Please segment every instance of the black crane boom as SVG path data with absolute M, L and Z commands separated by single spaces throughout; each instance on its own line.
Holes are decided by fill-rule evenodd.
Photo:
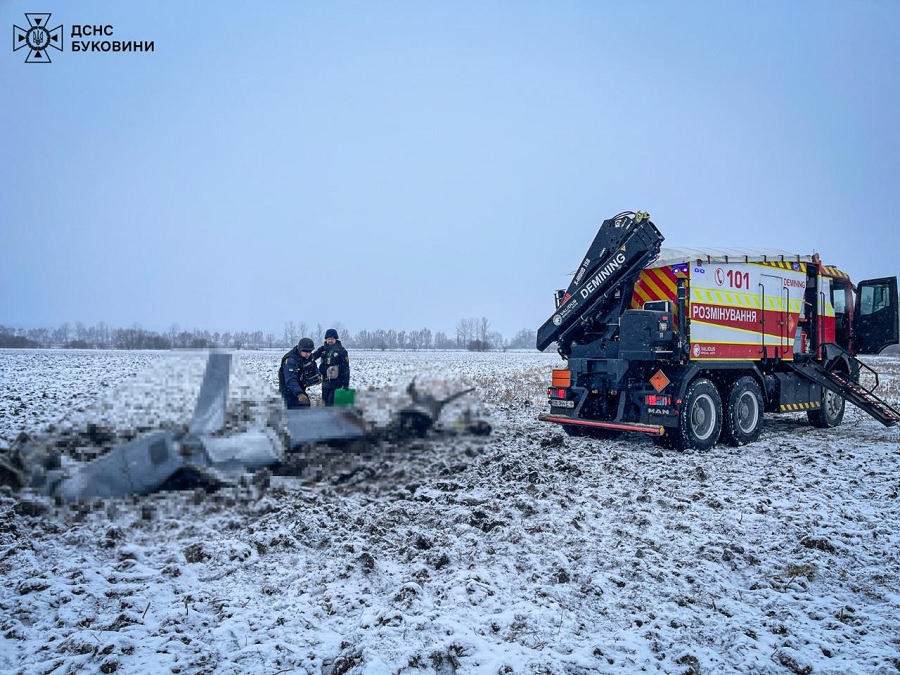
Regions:
M 587 316 L 596 316 L 602 323 L 605 318 L 602 314 L 611 308 L 610 301 L 625 282 L 632 278 L 658 256 L 661 244 L 664 238 L 645 212 L 624 212 L 614 217 L 603 221 L 577 272 L 560 300 L 555 312 L 538 330 L 536 344 L 537 348 L 542 351 L 555 341 L 559 343 L 576 338 L 580 327 Z

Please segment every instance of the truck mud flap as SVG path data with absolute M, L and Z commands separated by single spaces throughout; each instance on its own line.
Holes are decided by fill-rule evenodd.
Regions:
M 662 436 L 665 432 L 664 426 L 638 423 L 620 422 L 608 422 L 591 420 L 577 419 L 567 417 L 544 414 L 537 417 L 539 421 L 570 425 L 583 426 L 591 428 L 598 428 L 622 431 L 627 431 L 645 433 L 657 436 Z

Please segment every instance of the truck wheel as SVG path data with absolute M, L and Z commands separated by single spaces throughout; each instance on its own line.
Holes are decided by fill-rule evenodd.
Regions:
M 753 377 L 744 376 L 735 381 L 730 390 L 723 429 L 724 438 L 731 446 L 739 446 L 756 441 L 760 434 L 763 422 L 763 403 L 761 389 Z
M 807 411 L 807 416 L 810 423 L 814 426 L 820 428 L 826 428 L 835 427 L 841 424 L 845 410 L 845 399 L 839 395 L 829 390 L 823 390 L 820 409 Z
M 718 439 L 722 426 L 722 407 L 721 398 L 716 388 L 710 380 L 702 378 L 696 380 L 689 386 L 685 395 L 679 421 L 678 431 L 675 440 L 675 446 L 680 449 L 687 449 L 706 450 L 714 446 Z

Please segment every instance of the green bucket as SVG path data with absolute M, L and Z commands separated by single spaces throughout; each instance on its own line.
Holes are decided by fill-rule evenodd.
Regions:
M 355 389 L 345 389 L 337 388 L 334 393 L 334 406 L 353 406 L 355 402 Z

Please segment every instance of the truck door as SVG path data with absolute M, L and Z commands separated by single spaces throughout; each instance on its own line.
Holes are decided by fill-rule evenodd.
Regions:
M 761 273 L 759 285 L 763 308 L 762 334 L 763 358 L 771 356 L 778 358 L 783 356 L 785 324 L 784 319 L 784 279 L 779 275 Z
M 890 345 L 897 344 L 900 339 L 900 326 L 898 326 L 898 294 L 897 277 L 889 277 L 859 282 L 857 289 L 857 299 L 854 311 L 852 327 L 854 354 L 877 354 Z
M 834 342 L 844 349 L 850 350 L 850 340 L 853 302 L 852 297 L 851 285 L 848 279 L 835 277 L 831 279 L 831 298 L 835 316 L 835 329 Z
M 764 357 L 785 358 L 791 354 L 797 331 L 797 318 L 803 298 L 805 283 L 801 274 L 788 272 L 788 270 L 773 270 L 759 274 L 759 289 L 762 296 L 763 310 L 762 336 Z

